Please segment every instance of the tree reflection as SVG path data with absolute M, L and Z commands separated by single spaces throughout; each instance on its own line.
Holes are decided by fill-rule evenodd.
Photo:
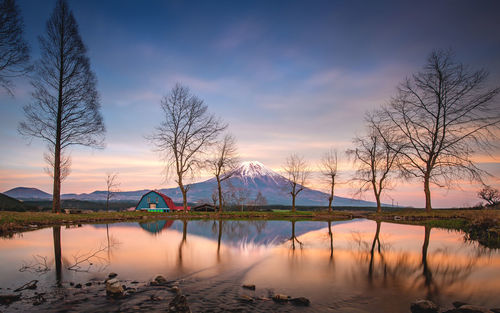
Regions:
M 218 224 L 218 236 L 217 253 L 217 261 L 220 262 L 220 251 L 221 241 L 222 235 L 223 223 L 222 219 L 219 219 Z
M 381 254 L 381 246 L 379 236 L 380 235 L 381 221 L 376 221 L 376 230 L 374 238 L 371 247 L 370 254 L 370 258 L 368 274 L 368 278 L 370 285 L 373 281 L 373 269 L 374 263 L 375 247 L 378 243 L 378 252 L 380 256 Z
M 189 220 L 185 219 L 183 221 L 182 219 L 183 227 L 183 232 L 182 239 L 179 245 L 178 252 L 178 267 L 181 268 L 182 268 L 183 264 L 183 247 L 186 243 L 187 237 L 187 231 L 188 221 Z
M 61 286 L 62 278 L 62 263 L 61 242 L 61 226 L 54 226 L 53 228 L 53 232 L 54 254 L 55 263 L 56 277 L 56 282 L 57 286 Z
M 293 251 L 296 249 L 295 241 L 296 242 L 299 244 L 300 248 L 302 248 L 303 244 L 302 242 L 298 240 L 295 234 L 295 225 L 296 221 L 295 220 L 291 220 L 292 226 L 292 233 L 290 238 L 289 241 L 291 241 L 291 247 Z
M 328 221 L 328 230 L 330 241 L 330 262 L 334 261 L 333 260 L 333 234 L 331 228 L 331 221 Z
M 451 288 L 455 285 L 464 283 L 470 275 L 474 265 L 480 256 L 476 254 L 470 255 L 462 260 L 455 258 L 453 253 L 445 248 L 434 251 L 429 250 L 431 227 L 425 225 L 423 241 L 420 258 L 415 258 L 413 253 L 394 250 L 386 243 L 382 244 L 381 235 L 381 222 L 377 220 L 375 233 L 372 242 L 363 241 L 360 237 L 354 239 L 359 245 L 358 259 L 364 269 L 366 264 L 368 268 L 367 282 L 370 288 L 385 288 L 389 285 L 398 286 L 401 290 L 406 289 L 412 293 L 422 291 L 427 299 L 438 302 L 443 289 Z M 361 270 L 359 274 L 364 276 L 365 270 Z

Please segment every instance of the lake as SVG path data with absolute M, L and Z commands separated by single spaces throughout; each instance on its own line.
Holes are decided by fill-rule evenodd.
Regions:
M 38 280 L 38 292 L 73 288 L 69 284 L 104 280 L 110 272 L 116 272 L 122 280 L 146 282 L 160 274 L 170 280 L 178 280 L 193 312 L 217 310 L 336 312 L 409 312 L 410 303 L 418 298 L 430 299 L 444 306 L 451 306 L 452 301 L 462 301 L 489 307 L 500 307 L 500 251 L 482 247 L 478 243 L 464 240 L 464 233 L 429 227 L 405 225 L 358 219 L 338 222 L 300 221 L 223 221 L 176 220 L 141 223 L 125 223 L 46 228 L 0 239 L 0 292 L 10 291 L 34 279 Z M 310 307 L 299 307 L 262 300 L 243 306 L 238 299 L 242 294 L 264 298 L 275 293 L 311 299 Z M 255 284 L 256 291 L 241 288 L 242 284 Z M 0 306 L 0 311 L 16 310 L 16 303 L 8 307 Z

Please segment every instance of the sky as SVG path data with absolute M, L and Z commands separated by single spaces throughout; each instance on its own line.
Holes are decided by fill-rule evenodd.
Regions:
M 164 178 L 161 159 L 146 138 L 161 121 L 160 101 L 177 82 L 189 86 L 192 92 L 204 100 L 210 111 L 229 124 L 229 130 L 237 139 L 241 161 L 257 160 L 278 172 L 290 153 L 302 154 L 314 169 L 324 153 L 332 147 L 344 151 L 352 146 L 352 138 L 364 130 L 364 114 L 388 102 L 395 93 L 397 85 L 412 74 L 420 70 L 433 49 L 453 49 L 457 60 L 475 69 L 484 68 L 490 72 L 488 84 L 500 86 L 500 1 L 186 1 L 84 1 L 68 0 L 77 21 L 82 38 L 87 47 L 92 69 L 96 74 L 106 130 L 106 147 L 102 149 L 71 148 L 72 172 L 62 185 L 62 193 L 81 193 L 105 189 L 105 172 L 119 172 L 120 190 L 130 190 L 174 187 L 176 182 Z M 23 106 L 31 102 L 29 79 L 16 79 L 15 97 L 0 92 L 0 142 L 3 148 L 0 157 L 0 192 L 19 186 L 35 187 L 51 193 L 51 178 L 43 172 L 45 144 L 37 140 L 28 141 L 16 131 L 23 118 Z M 33 61 L 39 57 L 38 36 L 44 33 L 46 23 L 55 5 L 55 1 L 17 0 L 25 25 L 25 37 L 30 45 Z M 457 189 L 434 188 L 433 201 L 435 207 L 466 206 L 479 202 L 476 194 L 481 185 L 465 182 Z M 423 207 L 423 186 L 418 182 L 399 182 L 384 196 L 384 202 Z M 478 165 L 492 173 L 486 182 L 500 188 L 500 152 L 497 148 L 491 155 L 478 156 Z M 352 163 L 343 155 L 340 164 L 342 184 L 337 187 L 338 196 L 357 197 L 348 181 L 353 171 Z M 319 179 L 312 179 L 311 187 L 323 189 Z M 368 193 L 361 198 L 371 200 L 373 196 Z M 209 178 L 203 172 L 197 180 Z

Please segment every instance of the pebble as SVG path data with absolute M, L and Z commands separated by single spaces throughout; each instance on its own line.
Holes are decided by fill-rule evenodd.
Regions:
M 253 284 L 246 284 L 242 285 L 243 288 L 251 290 L 255 290 L 256 288 L 257 287 Z
M 111 272 L 110 274 L 109 272 L 108 278 L 114 278 L 118 276 L 118 274 L 113 272 Z

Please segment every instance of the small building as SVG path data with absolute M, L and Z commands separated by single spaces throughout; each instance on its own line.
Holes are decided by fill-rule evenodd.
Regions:
M 168 212 L 176 210 L 183 210 L 183 206 L 176 206 L 171 198 L 155 190 L 153 190 L 143 195 L 136 207 L 135 210 L 146 210 L 149 212 Z
M 205 203 L 192 207 L 192 211 L 195 211 L 214 212 L 216 211 L 216 207 L 210 204 Z

